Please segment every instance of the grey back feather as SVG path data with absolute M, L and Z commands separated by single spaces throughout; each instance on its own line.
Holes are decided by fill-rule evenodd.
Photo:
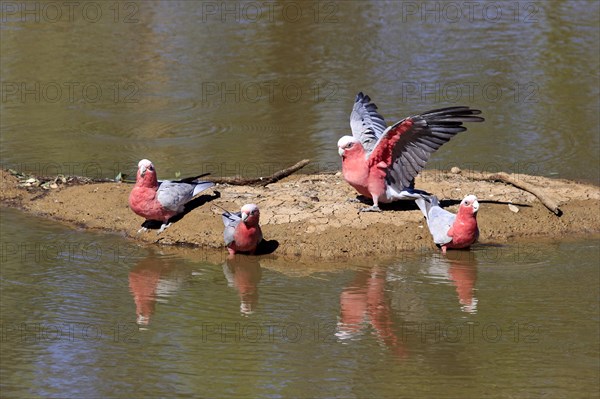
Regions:
M 222 215 L 222 219 L 225 226 L 224 233 L 224 238 L 226 246 L 230 245 L 234 240 L 234 236 L 235 230 L 238 225 L 241 221 L 241 212 L 231 213 L 226 211 Z
M 371 100 L 369 96 L 359 92 L 356 98 L 350 118 L 350 124 L 353 137 L 359 140 L 368 154 L 372 151 L 376 143 L 387 127 L 385 120 L 377 111 L 377 107 Z
M 184 183 L 173 181 L 165 180 L 160 182 L 157 192 L 157 198 L 161 205 L 166 209 L 180 213 L 184 211 L 185 204 L 191 200 L 195 196 L 201 192 L 215 185 L 211 182 L 204 182 Z
M 426 217 L 428 227 L 435 243 L 441 245 L 449 243 L 452 239 L 447 233 L 454 223 L 456 218 L 456 215 L 443 209 L 439 205 L 439 201 L 437 197 L 432 195 L 427 199 L 421 199 L 416 200 L 417 204 Z

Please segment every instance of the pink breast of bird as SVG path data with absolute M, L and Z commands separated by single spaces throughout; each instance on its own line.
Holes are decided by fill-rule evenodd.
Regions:
M 386 188 L 385 178 L 387 173 L 386 172 L 388 165 L 383 162 L 378 162 L 380 163 L 370 165 L 369 170 L 369 174 L 367 190 L 372 194 L 380 196 L 385 192 Z M 371 195 L 368 196 L 371 197 Z
M 368 188 L 369 184 L 369 168 L 364 158 L 358 157 L 348 157 L 343 160 L 342 167 L 344 178 L 358 193 L 371 199 L 371 195 Z
M 178 213 L 164 208 L 162 206 L 156 197 L 158 191 L 154 188 L 142 187 L 135 187 L 130 194 L 129 201 L 130 208 L 138 215 L 150 220 L 154 220 L 166 222 Z
M 447 248 L 465 248 L 471 245 L 477 240 L 479 233 L 476 218 L 472 216 L 468 217 L 460 218 L 458 216 L 450 232 L 452 238 L 451 242 L 447 244 Z
M 244 222 L 240 222 L 236 228 L 234 234 L 235 250 L 245 252 L 255 250 L 262 235 L 261 231 L 260 226 L 254 226 L 248 227 Z

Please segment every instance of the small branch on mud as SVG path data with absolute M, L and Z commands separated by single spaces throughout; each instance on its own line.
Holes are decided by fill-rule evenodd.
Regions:
M 472 180 L 500 181 L 514 186 L 532 194 L 540 200 L 540 202 L 556 215 L 559 216 L 563 214 L 559 207 L 558 203 L 547 195 L 540 189 L 527 182 L 523 181 L 523 179 L 516 179 L 504 172 L 499 172 L 489 175 L 481 174 L 481 176 L 471 176 Z
M 270 176 L 250 179 L 246 179 L 239 177 L 221 177 L 209 178 L 210 181 L 219 184 L 241 185 L 260 186 L 266 186 L 290 175 L 306 166 L 310 161 L 309 159 L 305 159 L 288 168 L 279 171 Z

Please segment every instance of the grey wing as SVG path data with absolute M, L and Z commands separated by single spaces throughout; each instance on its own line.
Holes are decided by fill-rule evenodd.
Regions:
M 225 226 L 224 233 L 224 238 L 226 246 L 230 245 L 234 240 L 234 233 L 237 226 L 241 221 L 241 212 L 234 213 L 226 212 L 222 214 L 222 219 Z
M 369 96 L 359 92 L 356 97 L 350 119 L 350 124 L 353 136 L 361 142 L 367 153 L 372 151 L 376 143 L 387 127 L 385 120 L 377 111 L 377 106 L 371 100 Z
M 178 212 L 179 213 L 184 211 L 184 205 L 192 199 L 194 195 L 194 190 L 195 186 L 192 184 L 182 183 L 178 183 L 170 181 L 162 181 L 159 186 L 157 193 L 157 198 L 163 207 L 169 210 Z
M 430 231 L 435 243 L 442 245 L 450 242 L 453 239 L 447 235 L 450 228 L 454 223 L 456 215 L 449 212 L 434 204 L 429 210 L 427 219 L 427 223 Z
M 463 106 L 459 106 L 433 110 L 422 114 L 403 119 L 392 126 L 381 137 L 400 127 L 402 123 L 409 120 L 413 125 L 401 134 L 400 138 L 394 147 L 392 155 L 392 165 L 388 174 L 388 183 L 398 190 L 412 186 L 413 180 L 422 169 L 426 166 L 431 154 L 457 134 L 468 129 L 462 123 L 467 122 L 481 122 L 485 119 L 477 116 L 482 111 Z

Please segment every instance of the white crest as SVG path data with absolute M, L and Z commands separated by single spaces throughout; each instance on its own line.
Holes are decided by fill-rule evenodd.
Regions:
M 359 140 L 355 138 L 352 136 L 342 136 L 338 141 L 338 145 L 337 143 L 338 148 L 342 148 L 346 147 L 349 143 L 359 143 Z
M 249 215 L 256 210 L 258 210 L 258 209 L 257 205 L 253 204 L 246 204 L 241 208 L 241 212 Z
M 139 161 L 138 165 L 138 169 L 146 169 L 153 165 L 151 161 L 147 159 L 143 159 Z

